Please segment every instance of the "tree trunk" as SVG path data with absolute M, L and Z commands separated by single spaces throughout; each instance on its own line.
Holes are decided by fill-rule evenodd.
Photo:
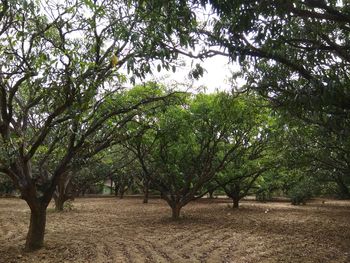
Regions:
M 234 198 L 232 199 L 233 201 L 233 207 L 234 209 L 238 209 L 239 207 L 239 198 Z
M 117 197 L 119 193 L 119 184 L 118 186 L 117 182 L 113 182 L 115 183 L 114 190 L 115 197 Z
M 209 194 L 209 198 L 212 199 L 214 198 L 213 193 L 214 195 L 214 191 L 210 191 L 208 192 Z
M 149 181 L 145 182 L 143 190 L 144 194 L 143 204 L 144 203 L 148 203 L 149 193 L 149 182 L 147 182 Z
M 64 207 L 65 198 L 61 196 L 58 196 L 54 198 L 55 204 L 55 211 L 59 212 L 63 211 Z
M 64 205 L 66 201 L 70 199 L 70 200 L 74 200 L 74 196 L 63 191 L 59 192 L 55 191 L 57 192 L 54 192 L 53 196 L 55 203 L 55 211 L 60 212 L 64 210 Z
M 144 192 L 144 197 L 143 202 L 144 204 L 148 203 L 149 196 L 149 192 L 147 188 L 147 191 Z
M 337 181 L 336 179 L 336 182 L 338 186 L 340 194 L 340 197 L 344 199 L 349 199 L 350 197 L 350 193 L 349 189 L 342 179 L 339 177 Z
M 59 212 L 59 211 L 63 211 L 64 205 L 64 204 L 68 199 L 73 198 L 71 186 L 71 180 L 72 176 L 71 177 L 68 172 L 64 173 L 60 176 L 59 182 L 56 187 L 55 191 L 53 195 L 55 202 L 55 210 Z
M 171 207 L 172 209 L 172 219 L 177 220 L 179 219 L 180 215 L 180 211 L 182 207 L 178 204 L 176 204 Z
M 31 213 L 29 230 L 26 238 L 25 249 L 27 251 L 33 251 L 39 249 L 43 246 L 45 230 L 46 220 L 46 207 L 44 206 L 39 206 L 41 207 L 35 209 L 31 208 Z
M 233 201 L 233 209 L 238 209 L 239 207 L 239 202 L 241 197 L 240 194 L 241 188 L 240 190 L 240 186 L 237 182 L 237 184 L 235 184 L 233 188 L 231 190 L 230 198 L 231 197 Z
M 110 195 L 113 195 L 113 181 L 114 180 L 110 179 Z
M 122 189 L 124 188 L 120 189 L 120 193 L 119 198 L 122 199 L 124 198 L 124 189 Z

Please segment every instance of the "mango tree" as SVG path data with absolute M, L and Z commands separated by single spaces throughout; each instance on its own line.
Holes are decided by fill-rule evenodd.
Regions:
M 258 178 L 265 172 L 269 170 L 268 164 L 264 164 L 264 160 L 260 157 L 260 159 L 250 159 L 246 152 L 241 154 L 244 156 L 237 156 L 222 172 L 218 173 L 215 179 L 219 186 L 225 191 L 226 195 L 232 199 L 233 203 L 233 208 L 239 208 L 239 201 L 246 196 L 253 193 L 252 190 L 257 187 L 256 183 Z
M 343 135 L 338 135 L 334 132 L 329 130 L 322 126 L 311 124 L 305 125 L 305 123 L 295 119 L 291 119 L 288 124 L 288 129 L 284 136 L 287 147 L 285 153 L 285 158 L 290 161 L 287 163 L 288 167 L 304 171 L 310 178 L 305 180 L 305 182 L 311 182 L 310 184 L 322 186 L 326 190 L 323 194 L 332 195 L 343 198 L 350 198 L 350 190 L 349 165 L 350 161 L 349 156 L 350 142 L 348 137 Z M 304 189 L 311 188 L 307 186 Z
M 278 0 L 258 1 L 217 1 L 211 0 L 197 1 L 186 1 L 190 7 L 193 3 L 201 2 L 204 6 L 209 4 L 219 17 L 213 17 L 206 28 L 198 28 L 199 32 L 206 36 L 207 49 L 220 46 L 220 50 L 214 53 L 227 56 L 231 59 L 240 63 L 243 75 L 247 81 L 246 88 L 253 89 L 271 101 L 271 105 L 291 118 L 298 118 L 301 123 L 301 127 L 312 126 L 312 136 L 307 135 L 306 143 L 315 149 L 310 151 L 311 159 L 309 169 L 324 173 L 328 170 L 328 176 L 336 181 L 344 197 L 349 195 L 349 177 L 348 166 L 349 162 L 350 114 L 349 72 L 350 68 L 349 43 L 350 39 L 349 30 L 350 17 L 348 1 L 316 0 L 299 0 L 283 1 Z
M 189 96 L 182 104 L 169 107 L 155 117 L 151 128 L 148 133 L 135 144 L 134 152 L 140 151 L 138 158 L 153 187 L 158 190 L 172 209 L 172 217 L 178 220 L 181 208 L 193 200 L 201 197 L 208 192 L 207 185 L 216 173 L 224 169 L 226 165 L 232 161 L 239 147 L 244 141 L 244 136 L 250 129 L 249 119 L 243 114 L 249 105 L 242 99 L 234 95 L 222 93 L 207 95 L 201 94 Z
M 233 208 L 238 208 L 241 199 L 251 193 L 257 186 L 257 179 L 266 172 L 274 168 L 278 162 L 278 154 L 279 150 L 275 148 L 276 136 L 276 126 L 273 113 L 264 101 L 253 95 L 242 96 L 242 100 L 244 100 L 245 106 L 242 112 L 243 117 L 249 120 L 246 127 L 243 141 L 237 150 L 234 158 L 222 171 L 218 173 L 215 180 L 218 184 L 233 201 Z
M 118 126 L 131 119 L 144 104 L 165 99 L 156 97 L 144 98 L 136 102 L 131 100 L 123 101 L 122 75 L 117 71 L 124 65 L 137 76 L 141 76 L 150 71 L 150 61 L 155 58 L 163 58 L 162 64 L 166 65 L 174 56 L 168 51 L 166 60 L 164 53 L 165 48 L 158 45 L 156 40 L 163 35 L 153 33 L 147 29 L 156 27 L 155 22 L 148 26 L 147 14 L 130 5 L 130 1 L 112 1 L 106 2 L 88 1 L 46 3 L 26 0 L 18 2 L 2 0 L 0 8 L 0 166 L 0 172 L 10 177 L 31 210 L 30 224 L 25 246 L 26 250 L 34 250 L 43 246 L 46 218 L 46 209 L 61 178 L 67 171 L 74 157 L 85 153 L 89 148 L 94 154 L 107 147 Z M 112 130 L 106 123 L 113 117 L 115 126 Z

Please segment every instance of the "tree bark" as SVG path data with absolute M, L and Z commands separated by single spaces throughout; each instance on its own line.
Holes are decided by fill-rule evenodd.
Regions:
M 143 190 L 144 194 L 143 203 L 148 203 L 149 195 L 149 183 L 148 181 L 144 183 L 144 187 Z
M 239 184 L 235 184 L 233 188 L 232 190 L 231 188 L 231 193 L 230 195 L 233 201 L 233 209 L 238 209 L 239 207 L 239 202 L 241 197 L 240 194 L 240 190 L 241 192 L 240 186 Z
M 55 204 L 55 211 L 59 212 L 63 211 L 64 207 L 64 204 L 66 200 L 62 196 L 58 196 L 54 198 Z
M 55 211 L 59 212 L 63 211 L 64 205 L 64 201 L 61 199 L 59 198 L 55 200 Z
M 121 190 L 120 188 L 120 193 L 119 198 L 122 199 L 124 198 L 124 192 L 125 194 L 123 187 Z
M 62 192 L 55 192 L 53 195 L 55 203 L 55 211 L 60 212 L 64 210 L 64 205 L 66 201 L 70 199 L 73 200 L 74 200 L 74 196 L 65 192 L 61 191 Z
M 114 193 L 115 197 L 118 197 L 119 191 L 119 186 L 115 180 L 114 185 L 115 183 L 114 189 Z
M 26 238 L 25 249 L 27 251 L 33 251 L 39 249 L 43 246 L 45 230 L 46 222 L 46 206 L 38 206 L 40 207 L 32 208 L 31 206 L 31 213 L 29 230 Z
M 234 198 L 232 199 L 233 201 L 233 207 L 234 209 L 238 209 L 239 207 L 239 198 Z
M 179 219 L 180 215 L 180 211 L 182 207 L 181 208 L 180 204 L 176 204 L 171 207 L 172 209 L 172 219 L 177 220 Z
M 68 200 L 73 198 L 71 186 L 71 178 L 70 174 L 67 172 L 61 174 L 59 181 L 53 194 L 54 199 L 55 203 L 55 210 L 58 212 L 63 211 L 64 205 L 64 203 Z
M 144 193 L 143 203 L 145 204 L 148 203 L 149 195 L 149 193 L 148 188 Z

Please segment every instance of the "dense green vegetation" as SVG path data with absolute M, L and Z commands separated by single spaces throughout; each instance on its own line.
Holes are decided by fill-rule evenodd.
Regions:
M 110 191 L 122 197 L 125 192 L 144 194 L 146 203 L 150 191 L 159 195 L 171 206 L 173 219 L 179 219 L 181 208 L 190 202 L 207 194 L 224 193 L 233 200 L 233 207 L 239 207 L 239 200 L 248 195 L 256 195 L 259 200 L 266 201 L 275 196 L 289 196 L 294 204 L 302 204 L 315 195 L 350 198 L 349 53 L 350 7 L 347 1 L 234 1 L 195 0 L 187 1 L 78 1 L 54 2 L 0 0 L 0 193 L 9 195 L 17 192 L 27 203 L 31 211 L 30 225 L 26 243 L 26 250 L 35 250 L 43 246 L 47 206 L 54 197 L 57 211 L 62 210 L 65 201 L 86 192 L 101 193 L 105 181 L 110 180 Z M 216 55 L 223 55 L 240 64 L 242 71 L 234 76 L 243 76 L 246 80 L 244 87 L 236 87 L 230 92 L 217 92 L 212 94 L 183 92 L 166 89 L 161 83 L 148 82 L 128 88 L 123 87 L 143 78 L 155 70 L 175 70 L 179 54 L 202 59 Z M 197 79 L 204 73 L 202 67 L 197 63 L 190 73 Z M 198 14 L 211 10 L 217 15 L 203 16 Z M 129 75 L 121 73 L 124 66 Z

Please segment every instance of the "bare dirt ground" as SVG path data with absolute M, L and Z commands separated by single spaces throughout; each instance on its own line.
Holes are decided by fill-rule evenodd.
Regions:
M 328 201 L 324 204 L 319 200 L 304 206 L 295 207 L 287 203 L 271 203 L 243 202 L 239 210 L 233 211 L 225 201 L 201 200 L 188 205 L 182 211 L 183 218 L 176 223 L 170 219 L 171 212 L 164 201 L 152 198 L 149 204 L 142 204 L 141 199 L 129 198 L 122 200 L 111 198 L 87 198 L 75 200 L 73 211 L 58 213 L 49 208 L 44 248 L 33 253 L 24 253 L 23 248 L 29 220 L 29 210 L 24 201 L 17 199 L 0 199 L 0 262 L 94 262 L 98 263 L 107 262 L 291 262 L 350 262 L 350 201 Z

